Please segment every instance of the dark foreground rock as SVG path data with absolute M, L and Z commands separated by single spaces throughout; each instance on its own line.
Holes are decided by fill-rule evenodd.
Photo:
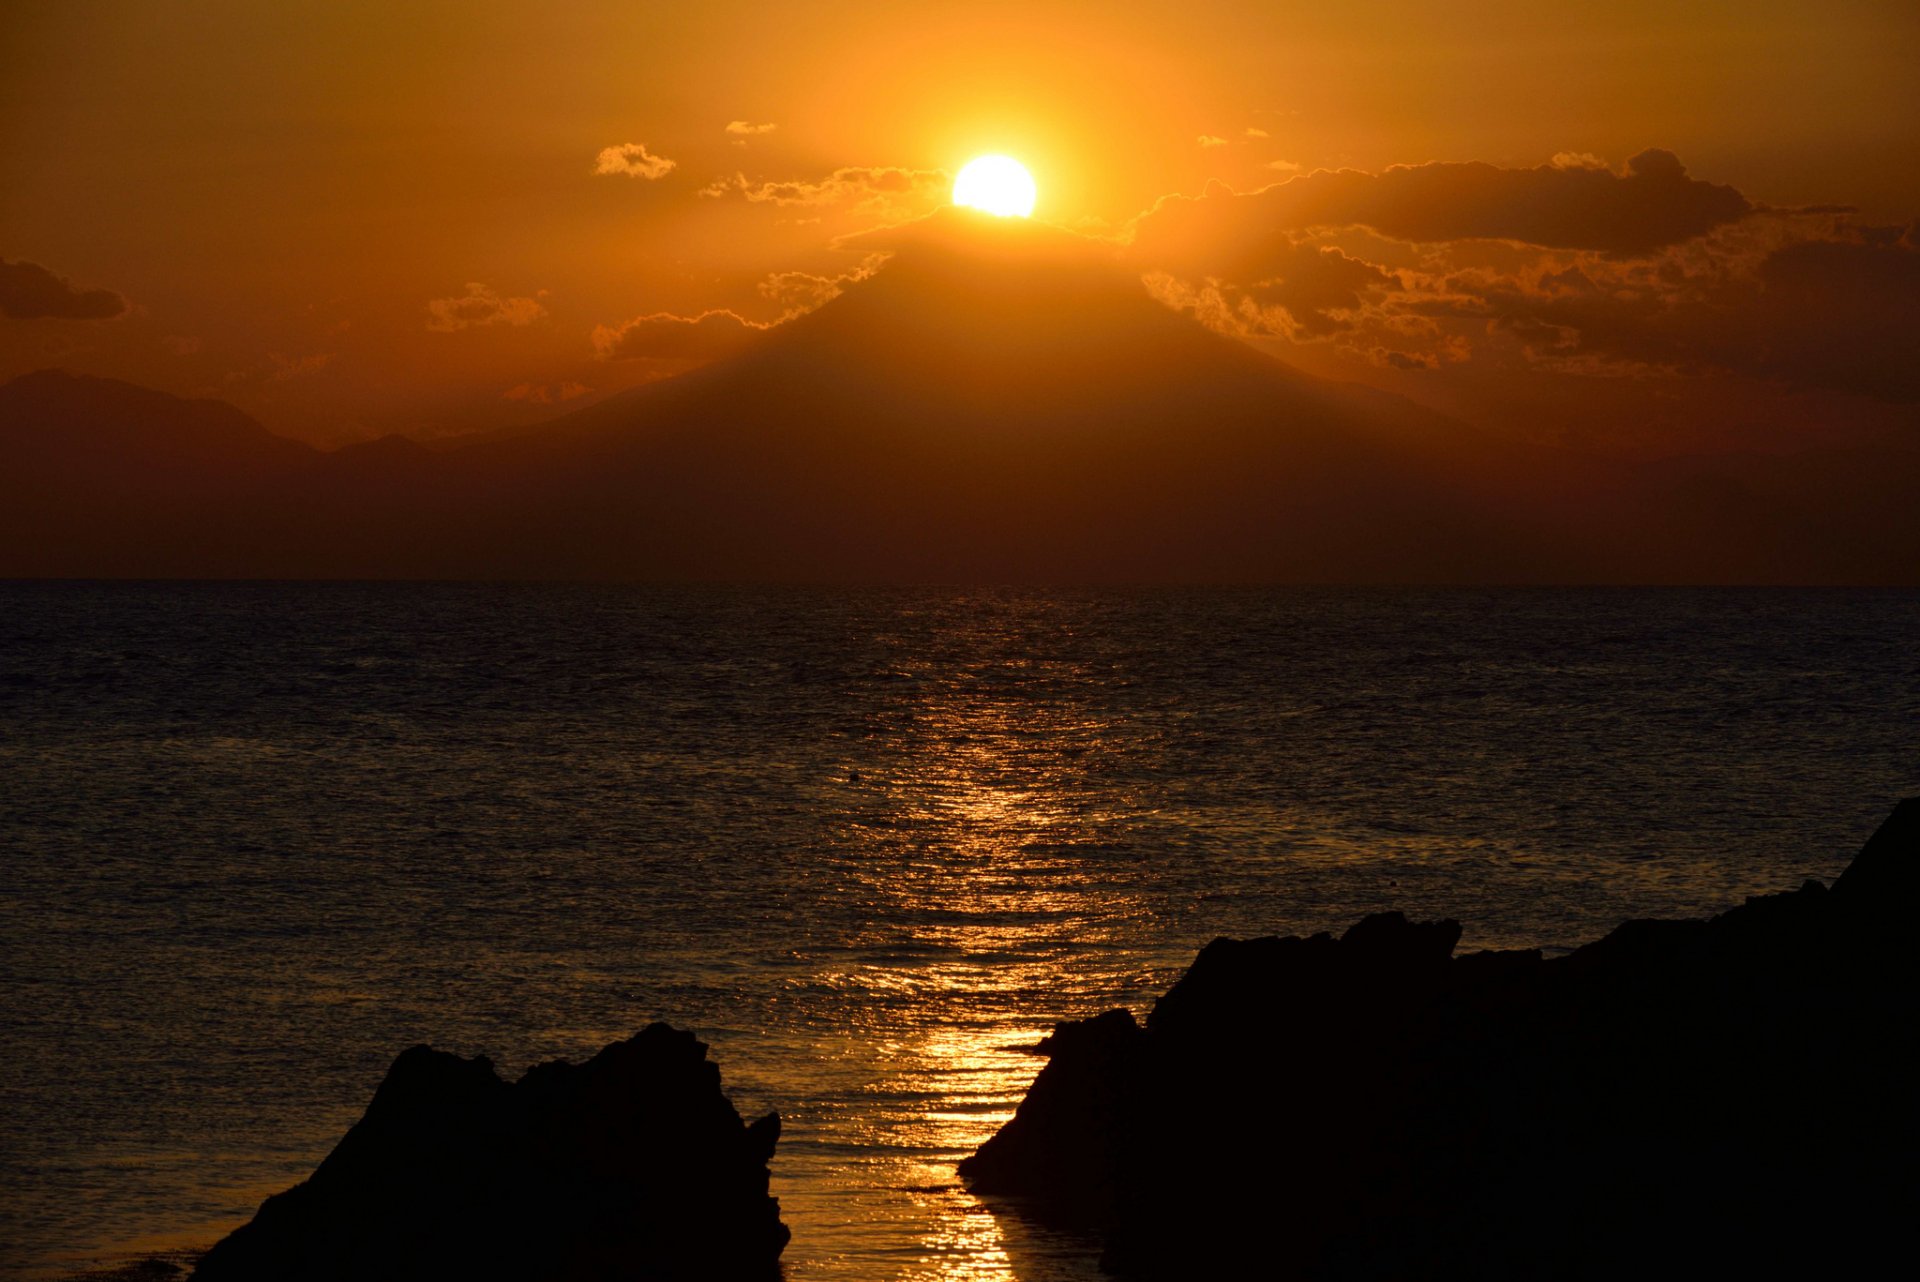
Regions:
M 467 1060 L 420 1045 L 399 1055 L 365 1113 L 307 1181 L 264 1201 L 253 1220 L 211 1248 L 192 1276 L 201 1282 L 479 1277 L 560 1282 L 613 1282 L 617 1279 L 774 1279 L 789 1233 L 768 1190 L 768 1164 L 780 1131 L 777 1114 L 746 1125 L 721 1091 L 719 1071 L 693 1035 L 656 1023 L 627 1041 L 608 1046 L 584 1064 L 544 1063 L 509 1086 L 484 1057 Z
M 1910 1269 L 1920 1201 L 1914 930 L 1920 918 L 1920 798 L 1902 803 L 1836 884 L 1757 899 L 1709 921 L 1635 921 L 1561 959 L 1523 951 L 1452 956 L 1460 927 L 1377 914 L 1336 937 L 1215 940 L 1155 1006 L 1143 1028 L 1122 1010 L 1059 1027 L 1043 1048 L 1052 1056 L 1014 1118 L 960 1168 L 972 1190 L 1018 1196 L 1056 1219 L 1105 1232 L 1109 1269 L 1141 1277 L 1592 1279 L 1751 1276 L 1863 1277 Z

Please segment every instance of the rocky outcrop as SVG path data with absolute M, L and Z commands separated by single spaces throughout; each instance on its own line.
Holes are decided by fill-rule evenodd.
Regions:
M 1920 889 L 1920 800 L 1904 801 L 1830 890 L 1815 882 L 1702 921 L 1635 921 L 1560 959 L 1522 951 L 1452 956 L 1460 927 L 1378 914 L 1333 937 L 1214 941 L 1155 1006 L 1142 1029 L 1122 1010 L 1058 1028 L 1045 1045 L 1052 1057 L 1014 1118 L 960 1168 L 972 1190 L 1018 1196 L 1048 1216 L 1105 1232 L 1109 1268 L 1138 1277 L 1597 1279 L 1738 1275 L 1866 1276 L 1877 1255 L 1901 1258 L 1920 1209 L 1920 1131 L 1913 1076 L 1920 1011 L 1909 958 Z
M 625 1279 L 772 1279 L 789 1236 L 767 1182 L 780 1122 L 774 1113 L 747 1126 L 721 1091 L 719 1071 L 694 1035 L 656 1023 L 577 1066 L 561 1060 L 538 1066 L 509 1086 L 484 1057 L 469 1060 L 419 1045 L 399 1055 L 366 1111 L 307 1181 L 264 1201 L 253 1220 L 212 1247 L 193 1274 L 201 1282 L 484 1277 L 579 1282 Z

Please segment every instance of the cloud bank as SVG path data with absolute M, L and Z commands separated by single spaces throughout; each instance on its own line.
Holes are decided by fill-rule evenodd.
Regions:
M 1416 244 L 1475 239 L 1507 240 L 1549 248 L 1587 249 L 1616 254 L 1647 253 L 1697 236 L 1749 214 L 1755 207 L 1734 188 L 1692 179 L 1673 152 L 1651 148 L 1629 159 L 1623 172 L 1585 165 L 1549 164 L 1527 169 L 1506 169 L 1479 162 L 1393 166 L 1378 175 L 1356 170 L 1317 170 L 1245 195 L 1218 184 L 1199 197 L 1168 196 L 1134 222 L 1134 243 L 1146 247 L 1210 239 L 1243 246 L 1262 237 L 1313 228 L 1366 227 L 1387 238 Z
M 1544 166 L 1512 169 L 1472 162 L 1397 166 L 1379 173 L 1316 171 L 1245 195 L 1217 183 L 1197 197 L 1166 196 L 1134 221 L 1126 253 L 1159 297 L 1226 333 L 1334 343 L 1380 366 L 1406 371 L 1439 370 L 1496 345 L 1538 368 L 1585 376 L 1697 375 L 1724 372 L 1901 403 L 1920 402 L 1920 231 L 1855 224 L 1843 208 L 1769 210 L 1731 187 L 1694 179 L 1672 152 L 1649 148 L 1616 170 L 1591 155 L 1564 152 Z
M 80 288 L 36 263 L 0 261 L 0 314 L 19 320 L 46 319 L 94 320 L 116 318 L 128 311 L 126 299 L 112 290 Z

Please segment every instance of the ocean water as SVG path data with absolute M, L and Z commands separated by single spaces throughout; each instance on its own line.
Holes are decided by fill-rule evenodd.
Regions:
M 1148 1003 L 1212 936 L 1335 929 L 1382 908 L 1463 920 L 1466 946 L 1575 946 L 1630 916 L 1699 914 L 1838 871 L 1898 797 L 1920 789 L 1920 593 L 1840 591 L 1632 591 L 834 592 L 507 586 L 5 584 L 0 598 L 0 1273 L 35 1276 L 215 1238 L 310 1169 L 361 1111 L 395 1052 L 418 1041 L 492 1058 L 510 1075 L 543 1058 L 582 1056 L 659 1018 L 699 1032 L 744 1114 L 777 1107 L 787 1126 L 773 1165 L 794 1281 L 1095 1278 L 1091 1247 L 959 1190 L 952 1166 L 1008 1116 L 1041 1062 L 1026 1050 L 1057 1020 Z

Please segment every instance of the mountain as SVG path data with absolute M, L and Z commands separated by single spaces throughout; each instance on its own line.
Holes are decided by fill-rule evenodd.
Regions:
M 195 575 L 229 557 L 223 543 L 237 536 L 231 514 L 323 457 L 309 446 L 276 435 L 224 401 L 183 399 L 120 381 L 42 370 L 0 385 L 0 575 L 50 577 Z
M 880 582 L 1418 582 L 1912 580 L 1920 546 L 1898 517 L 1861 524 L 1837 481 L 1807 506 L 1758 480 L 1763 469 L 1635 472 L 1556 451 L 1515 446 L 1376 390 L 1315 379 L 1163 307 L 1090 241 L 1022 220 L 991 220 L 953 212 L 898 233 L 887 266 L 817 310 L 775 328 L 734 358 L 631 391 L 540 425 L 428 450 L 398 437 L 324 455 L 274 437 L 233 409 L 65 375 L 36 374 L 0 390 L 0 499 L 30 514 L 0 523 L 0 573 Z M 16 472 L 11 460 L 38 450 L 58 463 Z
M 241 411 L 221 401 L 183 399 L 117 380 L 74 376 L 57 370 L 41 370 L 0 386 L 0 461 L 16 480 L 28 475 L 39 485 L 87 484 L 129 492 L 147 489 L 157 473 L 170 485 L 197 486 L 245 485 L 295 470 L 317 456 L 313 448 L 275 435 Z
M 1472 498 L 1475 478 L 1455 457 L 1464 428 L 1389 397 L 1316 381 L 1168 310 L 1081 240 L 1027 223 L 982 221 L 901 249 L 888 267 L 817 311 L 780 327 L 736 359 L 591 406 L 535 432 L 470 447 L 450 462 L 472 502 L 511 514 L 519 546 L 493 548 L 529 576 L 635 567 L 647 577 L 1023 580 L 1473 577 L 1490 565 L 1518 566 L 1532 553 Z

